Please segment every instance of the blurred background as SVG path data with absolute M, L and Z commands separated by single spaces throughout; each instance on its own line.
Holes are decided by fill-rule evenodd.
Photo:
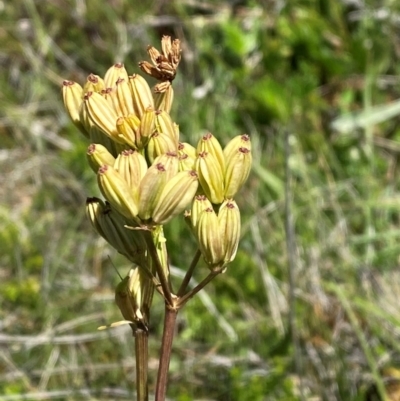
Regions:
M 85 153 L 88 143 L 73 125 L 62 107 L 61 85 L 64 78 L 83 83 L 90 72 L 103 76 L 112 63 L 123 62 L 130 74 L 139 72 L 138 62 L 147 58 L 146 47 L 151 44 L 158 48 L 163 34 L 182 40 L 183 58 L 174 84 L 175 98 L 172 114 L 184 140 L 195 144 L 203 132 L 211 131 L 224 144 L 233 136 L 246 132 L 252 137 L 254 164 L 250 179 L 236 198 L 242 213 L 242 241 L 235 262 L 184 308 L 179 317 L 171 364 L 169 395 L 171 401 L 380 400 L 386 390 L 388 399 L 399 400 L 400 332 L 400 198 L 399 194 L 400 110 L 400 3 L 393 0 L 320 0 L 210 1 L 68 0 L 2 0 L 0 8 L 0 400 L 133 400 L 135 370 L 133 341 L 128 327 L 98 332 L 97 327 L 121 319 L 113 300 L 115 286 L 120 280 L 112 264 L 125 276 L 130 264 L 94 233 L 84 215 L 85 197 L 99 195 L 94 174 L 87 166 Z M 168 247 L 175 277 L 183 276 L 195 251 L 195 244 L 181 218 L 167 224 Z M 151 391 L 155 382 L 163 312 L 162 300 L 156 295 L 152 317 L 150 348 Z M 194 277 L 199 282 L 206 272 L 200 267 Z

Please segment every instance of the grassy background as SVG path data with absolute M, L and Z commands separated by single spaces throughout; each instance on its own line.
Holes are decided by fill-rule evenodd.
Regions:
M 196 143 L 203 130 L 211 130 L 224 144 L 233 136 L 244 132 L 251 135 L 254 149 L 254 172 L 237 199 L 242 212 L 243 239 L 235 262 L 180 314 L 171 368 L 170 399 L 179 401 L 202 400 L 260 401 L 269 400 L 365 400 L 385 385 L 400 364 L 400 304 L 399 239 L 400 233 L 398 159 L 400 150 L 399 107 L 395 100 L 400 98 L 400 3 L 388 0 L 345 1 L 340 0 L 244 1 L 127 1 L 18 0 L 0 2 L 0 348 L 0 400 L 132 399 L 134 371 L 133 344 L 127 328 L 98 333 L 97 326 L 121 319 L 112 297 L 118 278 L 108 256 L 124 275 L 130 265 L 94 234 L 84 216 L 85 197 L 98 194 L 95 179 L 83 156 L 88 144 L 70 122 L 63 109 L 60 88 L 63 78 L 82 82 L 91 71 L 102 76 L 113 62 L 123 61 L 129 73 L 139 72 L 137 62 L 146 58 L 146 45 L 157 45 L 163 33 L 177 37 L 183 42 L 183 60 L 174 86 L 176 98 L 172 114 L 186 141 Z M 186 270 L 194 251 L 194 242 L 178 218 L 166 228 L 174 275 L 179 276 Z M 152 317 L 150 353 L 151 381 L 154 386 L 163 308 L 157 296 Z M 285 227 L 292 221 L 294 236 L 289 253 Z M 203 277 L 205 271 L 197 270 L 196 279 Z

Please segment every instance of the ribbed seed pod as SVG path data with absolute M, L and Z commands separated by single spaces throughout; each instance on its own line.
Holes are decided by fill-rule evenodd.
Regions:
M 94 197 L 90 197 L 92 198 L 87 198 L 86 203 L 86 214 L 93 227 L 98 234 L 104 238 L 105 238 L 105 234 L 101 226 L 100 222 L 101 216 L 104 212 L 106 208 L 105 204 L 101 199 Z
M 155 112 L 156 118 L 156 132 L 166 134 L 174 141 L 175 145 L 175 150 L 177 150 L 179 139 L 176 134 L 176 129 L 173 122 L 171 118 L 167 112 L 162 110 L 158 110 Z
M 86 204 L 86 214 L 95 230 L 114 248 L 134 263 L 140 266 L 146 266 L 147 261 L 146 256 L 147 247 L 145 241 L 141 232 L 137 230 L 128 230 L 125 226 L 133 223 L 127 220 L 110 207 L 110 205 L 97 198 L 88 198 Z
M 135 113 L 140 119 L 143 113 L 148 107 L 152 107 L 154 110 L 154 101 L 152 95 L 151 90 L 146 80 L 141 76 L 137 74 L 133 74 L 133 75 L 129 77 L 129 84 L 133 100 L 133 104 Z
M 199 180 L 202 188 L 205 194 L 210 200 L 213 204 L 219 204 L 223 202 L 224 198 L 224 188 L 223 173 L 220 165 L 214 155 L 210 153 L 204 151 L 199 153 L 196 162 L 196 170 L 199 175 Z
M 198 188 L 198 177 L 196 172 L 192 170 L 193 171 L 184 171 L 177 174 L 167 182 L 163 188 L 160 196 L 156 202 L 152 216 L 153 221 L 158 224 L 164 224 L 166 223 L 175 216 L 183 212 L 185 208 L 193 198 Z
M 128 145 L 123 145 L 118 143 L 114 141 L 96 126 L 95 125 L 90 128 L 90 139 L 91 143 L 95 143 L 100 144 L 107 148 L 108 151 L 115 157 L 117 157 L 119 153 L 123 150 L 127 148 Z
M 148 221 L 152 216 L 157 201 L 161 194 L 162 189 L 165 184 L 167 180 L 167 171 L 162 163 L 155 163 L 150 166 L 142 180 L 140 185 L 139 192 L 139 217 L 144 221 Z
M 251 169 L 252 161 L 252 157 L 251 152 L 248 148 L 241 147 L 236 150 L 236 152 L 230 150 L 229 157 L 226 161 L 227 162 L 225 174 L 225 199 L 233 198 L 238 191 L 241 187 L 246 181 L 249 175 Z
M 167 152 L 159 156 L 154 160 L 153 164 L 156 164 L 161 163 L 164 167 L 166 171 L 166 181 L 170 180 L 173 177 L 178 173 L 179 169 L 179 160 L 176 152 Z
M 108 165 L 113 166 L 115 162 L 114 156 L 110 153 L 106 147 L 101 144 L 95 144 L 93 143 L 89 145 L 86 155 L 89 165 L 96 174 L 102 165 Z
M 177 145 L 171 137 L 164 133 L 156 133 L 151 136 L 149 141 L 147 145 L 146 152 L 148 158 L 151 163 L 153 163 L 155 159 L 159 156 L 164 154 L 168 152 L 173 152 L 177 153 Z
M 78 127 L 84 136 L 89 137 L 89 127 L 81 122 L 80 110 L 82 105 L 83 99 L 83 90 L 81 86 L 77 83 L 71 81 L 63 80 L 62 92 L 64 105 L 71 119 L 76 127 Z
M 115 301 L 118 307 L 119 308 L 124 319 L 128 321 L 133 323 L 138 320 L 136 315 L 135 306 L 129 290 L 129 276 L 126 276 L 117 286 L 115 292 Z
M 117 171 L 112 166 L 103 165 L 98 172 L 98 184 L 102 193 L 109 202 L 113 208 L 127 218 L 135 220 L 138 213 L 138 201 L 136 197 L 132 192 L 132 190 L 127 183 Z
M 101 95 L 95 92 L 87 92 L 84 97 L 84 106 L 91 120 L 108 136 L 116 142 L 123 143 L 119 136 L 116 126 L 116 122 L 118 117 L 114 110 L 110 106 L 105 98 Z
M 147 163 L 143 155 L 141 155 L 138 151 L 132 150 L 124 150 L 117 158 L 113 166 L 125 180 L 130 188 L 134 188 L 137 192 L 140 185 L 140 183 L 145 174 L 147 170 Z
M 123 116 L 127 116 L 131 114 L 134 114 L 135 110 L 134 109 L 132 96 L 130 88 L 128 79 L 119 78 L 116 83 L 116 98 L 120 109 Z
M 83 92 L 85 93 L 90 91 L 100 93 L 105 87 L 104 80 L 100 77 L 98 75 L 90 74 L 87 78 L 87 80 L 83 88 Z
M 240 212 L 238 206 L 234 200 L 226 200 L 220 207 L 218 214 L 218 219 L 219 225 L 223 239 L 224 247 L 224 261 L 226 264 L 230 262 L 235 258 L 240 238 Z
M 197 226 L 200 216 L 204 210 L 208 209 L 212 209 L 212 205 L 208 198 L 204 195 L 196 195 L 193 199 L 190 216 L 191 224 L 191 226 L 195 231 Z
M 199 141 L 197 147 L 197 153 L 206 152 L 210 153 L 213 155 L 220 165 L 221 171 L 224 172 L 225 170 L 225 159 L 223 151 L 221 146 L 218 140 L 210 133 L 206 133 L 208 134 L 203 135 Z
M 174 95 L 173 87 L 169 81 L 164 81 L 154 86 L 154 94 L 155 110 L 161 110 L 165 111 L 169 113 L 172 107 Z
M 116 250 L 122 254 L 129 260 L 142 267 L 146 266 L 147 261 L 146 256 L 147 247 L 143 236 L 140 230 L 130 230 L 125 227 L 127 225 L 132 226 L 132 220 L 127 219 L 111 208 L 111 207 L 108 203 L 108 207 L 104 213 L 100 217 L 99 221 L 101 228 L 105 235 L 104 237 Z
M 134 149 L 137 149 L 136 140 L 137 135 L 137 131 L 134 127 L 133 120 L 132 122 L 130 117 L 119 117 L 116 121 L 116 126 L 118 133 L 119 139 Z M 137 118 L 133 115 L 132 116 L 133 118 Z
M 116 84 L 116 83 L 120 78 L 124 79 L 128 82 L 129 77 L 123 63 L 117 63 L 108 69 L 105 75 L 104 80 L 104 84 L 105 88 L 113 88 Z
M 238 148 L 245 148 L 251 151 L 251 143 L 249 135 L 245 134 L 241 135 L 238 135 L 231 139 L 225 147 L 223 151 L 225 158 L 226 161 L 232 157 L 232 153 L 236 153 Z
M 195 147 L 188 143 L 184 142 L 180 142 L 178 148 L 178 155 L 185 154 L 187 154 L 191 158 L 195 160 L 197 157 L 197 151 Z
M 154 109 L 150 106 L 144 110 L 140 123 L 139 130 L 139 134 L 137 138 L 137 145 L 139 149 L 143 149 L 148 143 L 152 134 L 155 132 L 155 121 L 156 121 Z
M 222 265 L 225 253 L 223 239 L 219 225 L 218 218 L 216 214 L 212 208 L 206 208 L 200 215 L 196 229 L 198 244 L 205 261 L 211 269 L 220 265 Z

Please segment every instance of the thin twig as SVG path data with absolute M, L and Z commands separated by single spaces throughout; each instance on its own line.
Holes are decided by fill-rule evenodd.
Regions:
M 177 305 L 178 308 L 182 308 L 187 302 L 190 299 L 195 295 L 203 288 L 215 277 L 222 272 L 222 269 L 220 269 L 215 271 L 211 271 L 207 277 L 194 288 L 187 293 L 178 300 Z
M 178 298 L 184 294 L 191 279 L 195 268 L 200 258 L 201 254 L 200 250 L 197 250 L 197 251 L 194 257 L 188 270 L 185 275 L 177 294 Z

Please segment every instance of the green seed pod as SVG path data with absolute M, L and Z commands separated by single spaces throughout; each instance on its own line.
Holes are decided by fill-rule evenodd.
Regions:
M 98 75 L 90 74 L 87 78 L 87 80 L 83 88 L 83 92 L 85 93 L 90 91 L 91 92 L 95 92 L 100 93 L 105 87 L 104 80 L 100 77 Z
M 141 155 L 138 151 L 132 150 L 124 150 L 117 158 L 113 166 L 125 180 L 130 188 L 135 188 L 135 191 L 138 191 L 139 186 L 142 179 L 147 171 L 147 163 L 143 155 Z
M 93 143 L 100 144 L 107 148 L 108 151 L 115 157 L 123 150 L 125 149 L 127 145 L 118 144 L 118 143 L 114 141 L 96 126 L 95 125 L 90 128 L 90 141 Z
M 127 225 L 132 226 L 132 220 L 127 219 L 111 208 L 112 207 L 107 203 L 107 208 L 102 214 L 99 219 L 99 223 L 104 234 L 104 238 L 119 252 L 124 255 L 127 259 L 136 264 L 143 267 L 147 265 L 146 253 L 147 249 L 146 243 L 140 230 L 130 230 L 125 227 Z
M 119 308 L 124 319 L 133 323 L 137 320 L 135 310 L 130 294 L 128 287 L 129 277 L 125 277 L 117 286 L 115 292 L 115 301 L 118 307 Z
M 179 171 L 189 171 L 194 169 L 195 167 L 196 160 L 190 157 L 186 154 L 181 154 L 179 157 Z
M 87 92 L 84 97 L 84 106 L 88 115 L 93 122 L 97 126 L 108 136 L 115 141 L 123 144 L 123 142 L 120 138 L 116 127 L 116 123 L 118 116 L 115 111 L 108 103 L 106 99 L 101 95 L 95 92 Z
M 71 119 L 76 127 L 78 127 L 84 136 L 89 137 L 89 131 L 88 126 L 81 121 L 80 110 L 82 105 L 83 99 L 83 89 L 79 84 L 72 81 L 63 81 L 62 92 L 64 105 Z
M 118 134 L 119 139 L 134 149 L 137 149 L 136 140 L 137 135 L 137 131 L 134 127 L 134 122 L 131 120 L 137 118 L 132 114 L 132 118 L 128 117 L 119 117 L 116 122 L 116 126 Z
M 131 192 L 132 190 L 127 183 L 117 171 L 111 166 L 103 165 L 98 172 L 98 184 L 102 193 L 110 203 L 112 207 L 128 219 L 135 220 L 138 213 L 138 206 L 137 195 Z
M 116 83 L 116 99 L 118 103 L 118 107 L 121 112 L 123 116 L 127 116 L 131 114 L 134 114 L 135 110 L 134 111 L 133 101 L 131 93 L 128 79 L 119 78 Z
M 139 192 L 139 217 L 144 221 L 148 221 L 152 217 L 155 206 L 161 194 L 162 189 L 167 181 L 167 171 L 163 163 L 155 163 L 150 166 L 142 180 L 140 185 Z
M 217 215 L 212 208 L 208 208 L 203 211 L 199 217 L 198 223 L 196 229 L 197 238 L 200 250 L 206 263 L 208 264 L 210 269 L 222 265 L 224 258 L 224 244 L 222 234 L 220 229 Z
M 198 188 L 198 176 L 196 172 L 192 170 L 193 171 L 184 171 L 177 174 L 164 185 L 160 196 L 156 202 L 152 216 L 153 221 L 158 224 L 164 224 L 166 223 L 175 216 L 183 212 L 185 208 L 193 198 Z
M 176 153 L 174 152 L 167 152 L 159 156 L 154 160 L 153 164 L 156 164 L 161 163 L 164 167 L 166 171 L 166 181 L 170 180 L 173 177 L 178 173 L 179 165 L 179 160 Z
M 139 134 L 137 140 L 138 148 L 143 149 L 148 143 L 151 136 L 155 131 L 155 121 L 156 121 L 154 109 L 150 106 L 144 110 L 140 123 L 139 130 Z
M 190 158 L 195 160 L 197 157 L 197 151 L 195 147 L 188 143 L 184 142 L 180 142 L 178 146 L 178 155 L 180 155 L 187 154 Z
M 105 203 L 101 199 L 94 197 L 90 198 L 87 198 L 86 203 L 86 214 L 93 227 L 98 234 L 104 238 L 105 238 L 105 234 L 101 226 L 100 222 L 101 216 L 104 212 L 106 208 Z
M 110 153 L 106 147 L 100 144 L 96 144 L 92 143 L 88 148 L 86 154 L 89 165 L 96 174 L 102 165 L 108 165 L 113 166 L 115 162 L 114 156 Z
M 223 202 L 224 198 L 224 188 L 223 173 L 220 165 L 214 155 L 210 153 L 204 151 L 199 153 L 196 162 L 196 170 L 199 175 L 199 180 L 202 188 L 205 194 L 210 200 L 213 204 L 219 204 Z
M 203 135 L 199 141 L 197 147 L 197 153 L 206 152 L 210 153 L 213 155 L 220 165 L 221 171 L 224 172 L 225 170 L 225 159 L 223 151 L 221 146 L 218 140 L 210 133 L 206 133 L 208 134 Z
M 225 157 L 225 161 L 228 161 L 232 156 L 232 154 L 236 153 L 239 148 L 245 148 L 251 151 L 251 143 L 249 135 L 245 134 L 241 135 L 239 135 L 231 139 L 225 147 L 223 151 Z
M 151 163 L 153 163 L 157 157 L 164 154 L 168 152 L 173 152 L 177 153 L 177 146 L 175 142 L 171 137 L 164 133 L 156 133 L 151 136 L 149 141 L 147 145 L 146 152 L 148 158 Z
M 124 79 L 128 82 L 129 77 L 123 63 L 117 63 L 108 69 L 105 75 L 104 80 L 104 84 L 105 88 L 113 88 L 117 84 L 116 83 L 120 78 Z
M 199 218 L 203 211 L 207 209 L 212 209 L 212 205 L 208 198 L 204 195 L 196 195 L 193 200 L 191 208 L 190 218 L 191 226 L 195 231 L 199 220 Z
M 132 96 L 135 115 L 141 118 L 145 110 L 149 107 L 154 108 L 154 101 L 152 95 L 151 90 L 146 80 L 141 76 L 137 74 L 133 74 L 133 75 L 129 77 L 129 84 Z
M 226 200 L 220 207 L 218 214 L 218 219 L 219 225 L 223 239 L 224 245 L 224 262 L 227 264 L 235 258 L 240 238 L 240 212 L 238 206 L 234 200 Z
M 251 151 L 247 148 L 241 147 L 234 152 L 233 150 L 229 153 L 229 157 L 227 160 L 225 175 L 225 198 L 229 199 L 234 197 L 237 192 L 246 181 L 249 175 L 251 169 L 252 159 Z
M 132 221 L 125 218 L 112 209 L 110 205 L 97 198 L 88 198 L 86 204 L 86 213 L 95 230 L 112 246 L 120 253 L 124 255 L 127 259 L 136 264 L 143 267 L 147 265 L 147 255 L 146 257 L 147 248 L 146 243 L 142 234 L 139 230 L 129 230 L 124 226 L 132 225 Z
M 156 132 L 166 134 L 174 141 L 175 145 L 174 150 L 177 150 L 179 141 L 179 137 L 176 134 L 177 132 L 173 122 L 171 118 L 167 112 L 162 110 L 158 110 L 155 112 L 156 118 Z

